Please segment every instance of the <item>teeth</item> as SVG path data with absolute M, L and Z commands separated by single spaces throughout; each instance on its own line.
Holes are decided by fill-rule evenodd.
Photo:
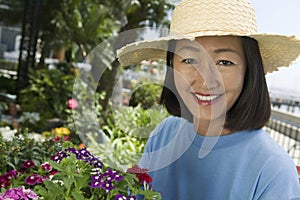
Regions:
M 195 95 L 199 100 L 204 101 L 211 101 L 217 98 L 219 96 L 217 95 L 208 96 L 204 96 L 196 94 Z

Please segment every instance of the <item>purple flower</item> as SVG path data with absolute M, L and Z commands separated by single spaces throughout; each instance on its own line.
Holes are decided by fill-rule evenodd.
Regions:
M 90 182 L 90 187 L 93 188 L 100 188 L 102 184 L 102 179 L 103 175 L 101 174 L 95 176 L 91 176 L 92 180 L 91 184 Z
M 34 185 L 38 183 L 42 183 L 45 178 L 37 174 L 33 174 L 25 178 L 25 183 L 29 185 Z
M 46 162 L 42 164 L 41 163 L 41 168 L 46 171 L 48 171 L 48 172 L 52 170 L 52 166 L 47 162 Z
M 107 179 L 112 179 L 118 182 L 120 182 L 123 178 L 123 176 L 120 176 L 120 172 L 119 171 L 115 171 L 110 168 L 102 175 L 107 176 Z
M 30 168 L 35 167 L 35 165 L 33 161 L 32 160 L 28 160 L 23 162 L 23 167 L 27 169 Z
M 90 187 L 93 188 L 102 188 L 107 192 L 115 188 L 114 184 L 113 186 L 114 181 L 116 182 L 120 182 L 124 177 L 119 174 L 121 173 L 117 171 L 113 171 L 110 167 L 107 171 L 102 174 L 100 173 L 94 176 L 91 176 L 92 180 L 91 184 L 90 182 Z
M 33 191 L 29 189 L 25 189 L 24 185 L 19 188 L 12 188 L 6 191 L 2 194 L 0 194 L 0 200 L 10 199 L 13 200 L 17 200 L 21 199 L 28 200 L 32 199 L 33 200 L 37 200 L 38 198 L 38 197 Z
M 103 166 L 103 163 L 100 161 L 101 160 L 95 157 L 92 158 L 90 158 L 89 163 L 95 167 L 96 168 L 101 168 L 102 170 Z
M 70 155 L 64 151 L 60 151 L 58 152 L 53 156 L 51 156 L 51 160 L 52 160 L 57 163 L 59 163 L 65 158 L 69 157 Z
M 117 194 L 115 198 L 115 200 L 136 200 L 136 196 L 126 196 L 121 194 Z
M 77 150 L 74 148 L 68 148 L 67 151 L 72 153 L 75 154 L 76 158 L 79 160 L 83 160 L 84 162 L 94 166 L 96 168 L 103 168 L 103 163 L 99 160 L 101 159 L 99 159 L 94 156 L 85 148 L 79 149 L 81 150 Z
M 103 164 L 99 159 L 94 156 L 85 148 L 79 149 L 81 150 L 77 150 L 74 148 L 69 148 L 64 151 L 60 151 L 55 154 L 55 155 L 51 157 L 52 160 L 58 163 L 60 163 L 62 160 L 63 159 L 70 156 L 69 152 L 75 155 L 77 160 L 81 160 L 88 164 L 89 164 L 95 167 L 96 168 L 103 168 Z
M 107 180 L 106 180 L 102 183 L 101 187 L 108 192 L 113 189 L 115 188 L 115 187 L 112 182 L 113 181 Z

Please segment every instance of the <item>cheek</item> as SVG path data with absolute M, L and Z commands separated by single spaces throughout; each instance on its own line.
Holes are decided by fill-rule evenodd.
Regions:
M 174 77 L 175 85 L 178 90 L 185 90 L 189 88 L 191 84 L 189 79 L 191 76 L 192 75 L 188 72 L 178 71 L 174 71 Z
M 224 77 L 223 78 L 225 90 L 227 93 L 231 93 L 237 95 L 238 97 L 243 87 L 244 77 L 243 73 L 238 73 L 240 74 L 235 74 L 234 76 Z

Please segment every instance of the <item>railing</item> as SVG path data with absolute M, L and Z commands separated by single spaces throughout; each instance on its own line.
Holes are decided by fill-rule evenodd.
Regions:
M 265 128 L 270 134 L 278 143 L 281 146 L 286 150 L 293 159 L 296 165 L 300 165 L 300 117 L 299 117 L 285 113 L 273 110 L 271 118 L 269 122 Z
M 300 109 L 300 101 L 298 97 L 296 101 L 296 97 L 294 100 L 286 99 L 275 98 L 271 98 L 271 103 L 273 107 L 277 107 L 280 108 L 285 107 L 287 111 L 292 112 L 292 113 L 296 111 L 294 110 Z

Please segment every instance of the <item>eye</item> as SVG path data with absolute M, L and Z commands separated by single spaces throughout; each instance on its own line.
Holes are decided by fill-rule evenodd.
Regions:
M 220 65 L 227 66 L 233 65 L 234 63 L 230 61 L 226 60 L 221 60 L 216 64 Z
M 191 58 L 185 58 L 187 59 L 183 59 L 182 62 L 186 64 L 197 64 L 197 61 L 195 59 Z

